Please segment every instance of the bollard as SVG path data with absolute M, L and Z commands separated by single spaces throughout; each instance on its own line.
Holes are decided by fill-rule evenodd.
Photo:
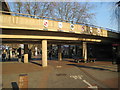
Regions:
M 21 88 L 27 89 L 28 87 L 28 75 L 26 74 L 20 74 L 19 77 L 19 89 L 23 89 Z
M 21 62 L 21 58 L 18 58 L 18 61 Z

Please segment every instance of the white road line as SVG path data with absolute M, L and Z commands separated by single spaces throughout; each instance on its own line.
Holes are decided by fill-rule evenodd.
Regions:
M 77 79 L 77 76 L 73 76 L 74 79 Z
M 85 80 L 82 81 L 88 85 L 90 86 L 87 88 L 91 88 L 97 90 L 98 87 L 96 86 L 92 86 L 90 83 Z
M 93 89 L 97 90 L 99 88 L 97 86 L 93 86 L 88 82 L 86 80 L 82 80 L 83 75 L 77 75 L 79 76 L 75 75 L 70 75 L 70 78 L 79 79 L 80 79 L 90 87 L 87 87 Z
M 83 79 L 81 78 L 83 77 L 78 75 L 78 78 L 81 79 Z
M 81 75 L 75 76 L 77 75 L 72 76 L 74 75 L 70 75 L 70 78 L 78 79 L 82 79 L 83 76 Z
M 91 87 L 92 85 L 90 83 L 85 80 L 82 81 Z

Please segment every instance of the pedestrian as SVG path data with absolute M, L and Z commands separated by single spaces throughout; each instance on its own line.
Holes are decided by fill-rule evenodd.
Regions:
M 3 50 L 2 56 L 2 60 L 5 61 L 6 59 L 6 50 Z
M 21 49 L 20 47 L 18 50 L 18 61 L 21 62 L 22 58 Z
M 29 62 L 31 59 L 31 54 L 32 56 L 31 49 L 29 49 L 28 56 Z
M 49 54 L 49 58 L 51 61 L 52 57 L 52 52 L 50 50 Z

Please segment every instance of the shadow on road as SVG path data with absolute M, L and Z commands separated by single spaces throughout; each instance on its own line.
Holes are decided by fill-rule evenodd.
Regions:
M 68 64 L 66 65 L 70 65 L 78 67 L 91 69 L 100 70 L 105 70 L 115 72 L 117 72 L 109 69 L 102 68 L 100 67 L 101 68 L 97 67 L 88 66 L 82 65 L 72 64 Z
M 31 63 L 41 66 L 43 65 L 36 62 L 31 61 Z

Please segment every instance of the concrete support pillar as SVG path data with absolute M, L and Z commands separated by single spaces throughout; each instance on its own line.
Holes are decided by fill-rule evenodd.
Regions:
M 42 66 L 45 67 L 47 66 L 47 40 L 42 40 Z
M 39 55 L 38 54 L 38 51 L 37 53 L 38 49 L 39 48 L 35 47 L 35 56 Z
M 11 60 L 13 56 L 12 55 L 12 48 L 10 48 L 9 51 L 9 56 L 7 57 L 10 61 Z
M 24 63 L 28 63 L 28 44 L 24 44 Z
M 86 64 L 87 58 L 87 43 L 85 42 L 83 42 L 83 57 Z
M 58 60 L 61 61 L 62 61 L 62 54 L 61 45 L 58 45 Z

